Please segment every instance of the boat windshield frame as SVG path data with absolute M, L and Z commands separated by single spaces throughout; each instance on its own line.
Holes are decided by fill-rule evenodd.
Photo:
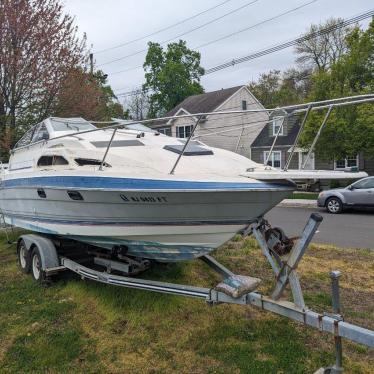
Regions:
M 52 130 L 55 132 L 62 132 L 71 131 L 78 132 L 97 129 L 97 127 L 87 121 L 82 121 L 78 122 L 72 121 L 60 121 L 52 120 L 51 123 Z

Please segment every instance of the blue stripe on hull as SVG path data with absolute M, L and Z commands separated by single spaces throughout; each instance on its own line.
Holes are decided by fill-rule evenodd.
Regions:
M 252 190 L 291 190 L 290 186 L 262 182 L 256 183 L 222 182 L 206 182 L 184 181 L 162 180 L 141 179 L 127 178 L 101 177 L 75 176 L 57 176 L 55 177 L 38 177 L 7 179 L 3 180 L 3 187 L 7 188 L 18 187 L 42 187 L 46 188 L 50 187 L 67 188 L 101 189 L 136 190 L 199 190 L 203 189 L 212 190 L 233 190 L 237 189 Z

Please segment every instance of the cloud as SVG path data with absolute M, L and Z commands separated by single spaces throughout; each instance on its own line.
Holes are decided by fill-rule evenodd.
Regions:
M 161 0 L 128 0 L 124 1 L 112 0 L 65 0 L 65 10 L 75 16 L 75 21 L 81 33 L 86 32 L 88 39 L 88 45 L 93 45 L 93 51 L 99 51 L 124 43 L 152 33 L 223 2 L 225 0 L 195 0 L 183 1 Z M 372 8 L 372 0 L 356 0 L 352 2 L 337 0 L 320 0 L 285 16 L 201 49 L 202 65 L 207 68 L 296 37 L 306 31 L 311 23 L 318 23 L 330 17 L 338 17 L 347 18 Z M 183 37 L 191 48 L 203 44 L 252 25 L 308 2 L 307 0 L 286 0 L 282 1 L 258 0 L 257 2 L 194 32 Z M 257 78 L 261 73 L 274 69 L 284 70 L 293 65 L 295 57 L 291 48 L 203 77 L 202 82 L 207 91 L 242 84 Z M 143 83 L 144 75 L 142 69 L 133 70 L 113 75 L 111 73 L 142 65 L 144 61 L 145 51 L 134 56 L 100 67 L 108 74 L 110 83 L 115 90 L 127 91 Z M 249 2 L 251 0 L 231 0 L 213 10 L 180 25 L 153 36 L 150 40 L 156 42 L 162 42 L 219 17 Z M 95 58 L 97 65 L 146 49 L 149 39 L 144 39 L 113 50 L 95 54 Z

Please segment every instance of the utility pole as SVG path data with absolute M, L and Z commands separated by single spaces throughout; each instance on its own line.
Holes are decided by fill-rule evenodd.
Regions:
M 92 77 L 93 75 L 93 70 L 94 72 L 93 65 L 93 53 L 91 53 L 89 54 L 90 64 L 90 71 Z

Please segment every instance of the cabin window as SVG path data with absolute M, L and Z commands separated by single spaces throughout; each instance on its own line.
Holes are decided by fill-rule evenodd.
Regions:
M 244 100 L 242 102 L 242 110 L 247 110 L 247 102 L 248 101 Z
M 352 168 L 357 168 L 359 167 L 359 163 L 358 156 L 354 156 L 356 157 L 347 157 L 344 159 L 335 160 L 335 168 L 336 170 L 349 168 L 354 167 Z
M 75 160 L 78 165 L 81 166 L 100 166 L 102 161 L 97 159 L 96 159 L 77 158 Z M 104 162 L 103 166 L 106 167 L 110 167 L 112 166 L 105 162 Z
M 274 118 L 272 123 L 273 125 L 273 136 L 277 136 L 279 130 L 279 136 L 283 135 L 284 132 L 282 131 L 284 130 L 282 125 L 283 121 L 283 117 L 278 117 Z
M 167 127 L 163 128 L 159 128 L 158 131 L 160 133 L 168 136 L 172 136 L 172 132 L 170 127 Z
M 275 168 L 281 168 L 281 151 L 273 151 L 267 163 L 267 165 Z M 265 163 L 270 153 L 269 151 L 265 151 L 264 154 L 264 161 Z
M 50 155 L 46 156 L 43 156 L 39 158 L 37 165 L 39 167 L 49 166 L 62 165 L 67 165 L 69 164 L 67 160 L 63 157 L 58 155 Z
M 176 127 L 176 137 L 179 138 L 188 138 L 190 135 L 192 131 L 193 126 L 191 125 L 187 125 L 189 126 L 180 126 Z

